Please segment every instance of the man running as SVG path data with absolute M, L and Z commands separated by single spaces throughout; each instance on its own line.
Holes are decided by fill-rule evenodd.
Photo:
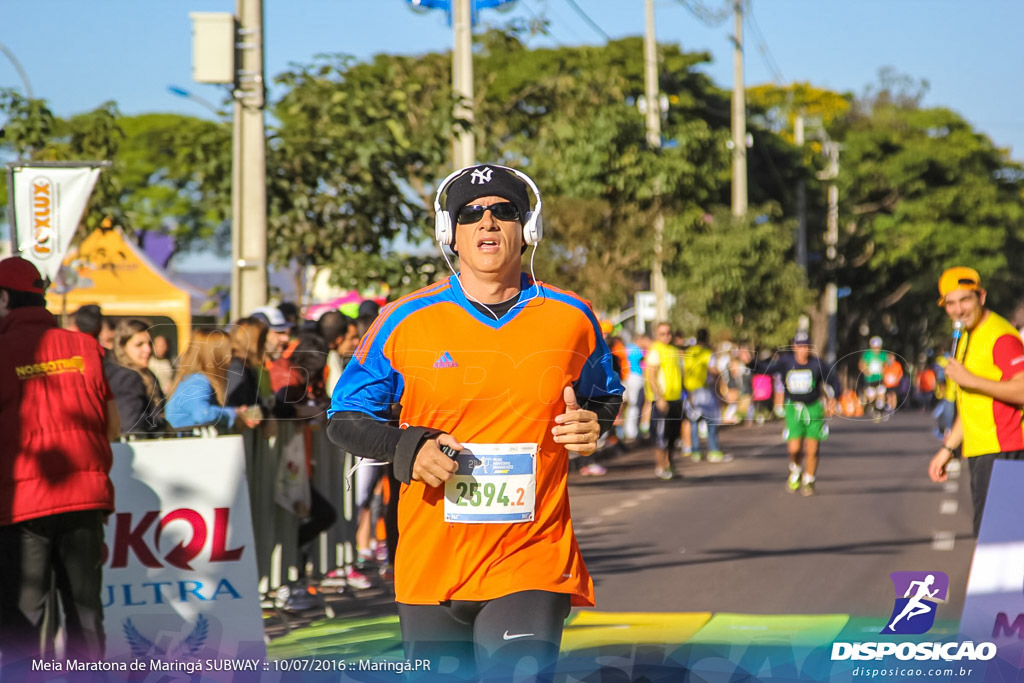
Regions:
M 539 282 L 522 272 L 522 252 L 541 238 L 539 190 L 525 174 L 488 163 L 460 170 L 441 183 L 435 200 L 436 237 L 460 258 L 460 272 L 387 305 L 365 336 L 334 391 L 328 433 L 333 442 L 350 453 L 392 463 L 395 475 L 403 484 L 399 499 L 399 537 L 395 569 L 395 589 L 406 658 L 430 660 L 435 677 L 439 661 L 455 659 L 459 671 L 444 674 L 482 679 L 535 663 L 529 678 L 550 676 L 557 658 L 564 621 L 572 605 L 594 606 L 594 589 L 574 536 L 567 491 L 568 451 L 590 456 L 601 433 L 612 428 L 623 390 L 591 307 L 576 295 Z M 401 403 L 400 429 L 386 425 L 392 403 Z M 536 198 L 531 208 L 528 187 Z
M 882 338 L 874 335 L 869 341 L 869 349 L 863 352 L 857 366 L 864 384 L 863 391 L 863 403 L 870 410 L 874 410 L 877 422 L 880 418 L 886 406 L 886 388 L 883 384 L 883 377 L 886 367 L 890 361 L 890 354 L 882 350 Z
M 819 358 L 811 355 L 810 339 L 807 333 L 800 331 L 793 338 L 792 353 L 778 356 L 759 370 L 765 374 L 777 374 L 782 376 L 785 392 L 785 414 L 790 473 L 786 483 L 787 490 L 792 493 L 799 491 L 805 496 L 814 495 L 820 441 L 827 437 L 825 419 L 835 413 L 835 397 L 842 393 L 834 373 Z M 823 387 L 826 383 L 833 391 L 831 396 L 823 395 Z

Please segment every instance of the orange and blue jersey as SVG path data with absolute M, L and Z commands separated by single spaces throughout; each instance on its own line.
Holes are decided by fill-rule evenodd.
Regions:
M 555 417 L 565 412 L 564 388 L 571 384 L 579 401 L 621 394 L 623 390 L 590 304 L 576 295 L 521 276 L 521 300 L 498 320 L 481 312 L 468 300 L 455 275 L 387 305 L 364 337 L 336 387 L 329 416 L 342 411 L 358 411 L 386 421 L 393 403 L 401 403 L 401 426 L 421 426 L 449 432 L 462 443 L 537 443 L 535 515 L 533 521 L 514 523 L 448 523 L 444 517 L 444 487 L 431 487 L 417 481 L 402 486 L 399 502 L 400 537 L 396 560 L 396 600 L 408 604 L 433 604 L 448 600 L 488 600 L 524 590 L 541 590 L 569 594 L 576 605 L 594 605 L 593 583 L 585 567 L 574 535 L 567 492 L 568 452 L 552 435 Z
M 957 387 L 957 405 L 963 428 L 963 450 L 966 457 L 1024 449 L 1024 435 L 1021 406 L 1008 404 L 983 394 Z M 982 321 L 969 333 L 965 332 L 958 345 L 956 356 L 969 371 L 981 377 L 996 381 L 1005 381 L 1024 371 L 1024 343 L 1017 331 L 1007 320 L 989 310 Z

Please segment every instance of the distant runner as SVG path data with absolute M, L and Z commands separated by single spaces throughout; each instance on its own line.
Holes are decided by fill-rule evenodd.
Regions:
M 792 353 L 779 356 L 766 365 L 758 367 L 758 372 L 781 375 L 785 389 L 785 407 L 786 433 L 790 472 L 785 486 L 789 492 L 799 491 L 805 496 L 814 495 L 818 461 L 819 443 L 827 437 L 826 419 L 835 413 L 835 397 L 842 393 L 834 372 L 816 356 L 812 356 L 809 336 L 804 332 L 798 332 L 793 339 Z M 826 384 L 832 388 L 832 396 L 824 395 L 823 388 Z
M 863 352 L 859 361 L 858 366 L 863 384 L 863 402 L 867 410 L 873 410 L 876 418 L 880 418 L 886 407 L 886 389 L 883 380 L 886 367 L 890 362 L 890 354 L 882 349 L 882 338 L 874 335 L 869 341 L 869 349 Z

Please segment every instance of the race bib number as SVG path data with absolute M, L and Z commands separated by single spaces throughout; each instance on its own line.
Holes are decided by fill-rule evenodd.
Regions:
M 464 443 L 464 449 L 455 457 L 459 469 L 445 484 L 445 521 L 453 523 L 520 523 L 534 520 L 535 510 L 537 459 L 538 444 L 482 444 Z
M 873 376 L 877 376 L 882 374 L 884 369 L 884 365 L 881 360 L 871 360 L 868 364 L 868 374 Z
M 792 370 L 786 374 L 785 381 L 787 390 L 792 394 L 800 395 L 810 393 L 814 386 L 813 372 L 809 369 Z

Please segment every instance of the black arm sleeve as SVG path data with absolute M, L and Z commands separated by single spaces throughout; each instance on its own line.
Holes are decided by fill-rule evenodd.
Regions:
M 585 399 L 581 407 L 584 409 L 593 411 L 597 414 L 602 436 L 611 429 L 618 414 L 622 403 L 622 395 L 607 395 L 600 397 Z
M 369 415 L 358 411 L 342 411 L 332 415 L 327 428 L 328 437 L 336 446 L 354 455 L 379 461 L 392 463 L 395 477 L 403 483 L 410 483 L 412 476 L 412 470 L 416 454 L 426 440 L 434 438 L 445 432 L 440 430 L 422 427 L 397 428 L 380 421 Z M 582 408 L 597 413 L 602 434 L 611 429 L 622 402 L 621 395 L 609 395 L 584 401 Z
M 403 429 L 386 424 L 365 413 L 354 411 L 341 411 L 331 417 L 327 429 L 328 438 L 340 448 L 354 455 L 379 461 L 392 463 L 394 475 L 400 482 L 408 484 L 412 478 L 412 470 L 416 454 L 424 441 L 442 434 L 441 430 L 418 427 Z

